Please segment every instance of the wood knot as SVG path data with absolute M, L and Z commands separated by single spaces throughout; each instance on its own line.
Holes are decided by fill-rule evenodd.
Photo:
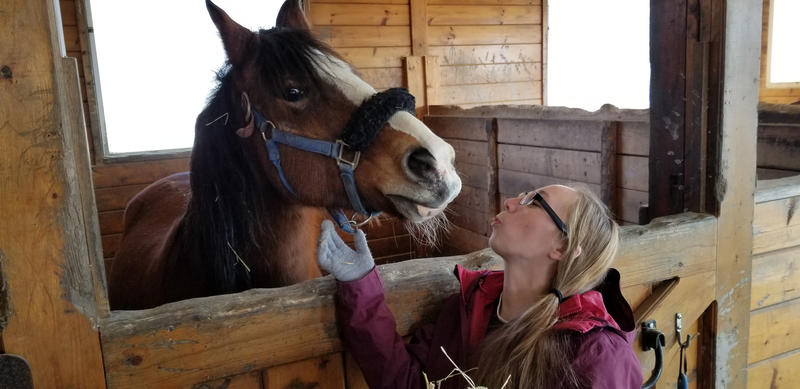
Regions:
M 11 79 L 13 76 L 11 68 L 6 65 L 3 65 L 1 69 L 0 67 L 0 76 L 5 79 Z

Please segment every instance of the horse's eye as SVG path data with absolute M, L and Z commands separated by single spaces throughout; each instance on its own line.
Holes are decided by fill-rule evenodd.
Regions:
M 295 88 L 287 88 L 284 92 L 284 99 L 290 102 L 294 102 L 298 101 L 304 97 L 304 93 L 301 89 Z

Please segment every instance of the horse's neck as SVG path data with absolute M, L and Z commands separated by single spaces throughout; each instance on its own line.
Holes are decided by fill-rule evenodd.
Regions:
M 324 210 L 306 206 L 282 204 L 275 204 L 263 220 L 269 220 L 271 231 L 267 231 L 262 238 L 261 243 L 268 253 L 268 258 L 248 258 L 254 287 L 288 285 L 321 276 L 316 259 L 317 243 L 320 232 L 320 223 L 325 218 Z

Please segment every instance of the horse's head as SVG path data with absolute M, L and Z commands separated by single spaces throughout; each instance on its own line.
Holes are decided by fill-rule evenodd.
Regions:
M 380 94 L 358 76 L 352 67 L 311 35 L 308 24 L 297 0 L 287 0 L 279 14 L 276 28 L 255 33 L 239 25 L 208 0 L 207 5 L 212 19 L 219 30 L 230 64 L 228 73 L 242 99 L 242 126 L 235 132 L 246 145 L 245 150 L 258 158 L 268 181 L 288 200 L 320 207 L 354 209 L 342 179 L 341 161 L 280 142 L 272 144 L 273 151 L 264 145 L 277 138 L 296 135 L 310 139 L 328 141 L 334 146 L 339 139 L 351 144 L 341 148 L 344 160 L 354 160 L 356 151 L 360 151 L 360 158 L 354 172 L 358 194 L 365 210 L 388 212 L 416 223 L 436 218 L 460 191 L 461 183 L 454 167 L 454 150 L 413 115 L 413 99 L 403 91 L 392 90 Z M 280 154 L 280 170 L 276 166 L 274 154 Z M 248 120 L 252 108 L 255 124 Z

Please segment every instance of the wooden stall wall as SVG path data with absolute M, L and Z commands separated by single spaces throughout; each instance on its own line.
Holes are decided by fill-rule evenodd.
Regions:
M 605 201 L 622 224 L 639 224 L 639 208 L 647 202 L 648 171 L 647 167 L 648 143 L 648 112 L 644 110 L 620 110 L 607 105 L 593 114 L 579 109 L 534 106 L 520 107 L 486 107 L 463 110 L 455 107 L 431 107 L 424 120 L 434 131 L 453 145 L 456 150 L 456 166 L 462 177 L 462 192 L 450 207 L 449 217 L 453 224 L 452 231 L 443 243 L 442 254 L 461 254 L 486 247 L 490 233 L 489 220 L 502 209 L 502 200 L 530 189 L 555 183 L 576 183 L 588 187 Z
M 761 81 L 759 93 L 759 101 L 764 102 L 778 104 L 791 104 L 800 102 L 800 87 L 790 88 L 783 88 L 767 87 L 767 75 L 768 53 L 769 34 L 770 10 L 771 0 L 763 0 L 762 27 L 761 62 Z
M 759 106 L 759 119 L 757 157 L 758 179 L 773 179 L 796 175 L 800 175 L 800 105 L 788 105 L 770 104 L 761 102 Z
M 800 176 L 758 181 L 753 227 L 753 245 L 750 326 L 748 356 L 748 388 L 800 388 L 800 335 L 800 255 L 800 218 L 796 209 L 800 203 Z

